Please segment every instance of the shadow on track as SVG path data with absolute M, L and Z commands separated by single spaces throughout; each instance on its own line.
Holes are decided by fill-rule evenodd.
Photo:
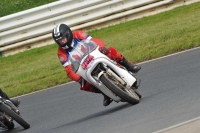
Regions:
M 133 106 L 133 105 L 126 103 L 128 104 L 124 104 L 110 109 L 99 112 L 85 117 L 74 121 L 68 123 L 57 127 L 50 129 L 52 130 L 57 129 L 63 127 L 69 126 L 80 123 L 85 121 L 99 117 L 113 113 L 129 107 Z

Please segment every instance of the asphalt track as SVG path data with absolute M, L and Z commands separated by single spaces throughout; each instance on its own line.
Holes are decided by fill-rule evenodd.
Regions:
M 80 133 L 152 133 L 199 117 L 200 115 L 200 48 L 195 49 L 172 55 L 162 58 L 141 63 L 142 69 L 138 75 L 142 80 L 139 90 L 143 97 L 140 103 L 133 106 L 127 103 L 112 103 L 107 108 L 102 105 L 103 96 L 96 94 L 80 91 L 78 84 L 74 82 L 50 88 L 46 90 L 27 95 L 21 96 L 22 102 L 20 108 L 22 117 L 29 122 L 31 126 L 29 130 L 25 130 L 15 122 L 15 129 L 11 131 L 0 130 L 3 133 Z

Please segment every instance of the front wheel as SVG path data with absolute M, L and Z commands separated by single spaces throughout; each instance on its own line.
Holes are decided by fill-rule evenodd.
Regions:
M 20 116 L 10 109 L 10 108 L 3 104 L 0 104 L 0 110 L 7 114 L 9 116 L 14 120 L 19 123 L 23 128 L 24 126 L 24 129 L 26 129 L 30 128 L 30 125 L 22 118 L 20 117 L 22 116 Z
M 117 81 L 114 77 L 109 75 L 106 73 L 104 73 L 100 78 L 101 82 L 109 89 L 118 96 L 127 102 L 134 105 L 134 104 L 138 104 L 140 100 L 140 99 L 133 89 L 129 89 L 124 86 Z

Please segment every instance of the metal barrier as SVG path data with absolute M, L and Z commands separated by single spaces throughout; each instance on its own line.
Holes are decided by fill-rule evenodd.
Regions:
M 174 0 L 123 0 L 76 0 L 66 0 L 64 1 L 59 1 L 35 8 L 25 11 L 10 15 L 0 18 L 0 26 L 1 24 L 0 33 L 0 51 L 4 57 L 5 56 L 36 47 L 52 44 L 51 33 L 52 29 L 56 24 L 63 23 L 67 24 L 74 30 L 78 29 L 82 29 L 104 23 L 121 18 L 129 16 L 133 16 L 134 14 L 152 9 L 158 7 L 172 3 L 174 3 Z M 183 0 L 177 0 L 177 2 L 183 3 Z M 190 2 L 193 1 L 200 1 L 198 0 L 189 0 Z

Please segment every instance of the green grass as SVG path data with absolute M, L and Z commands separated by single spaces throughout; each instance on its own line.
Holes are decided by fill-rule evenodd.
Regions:
M 155 15 L 112 26 L 98 30 L 91 31 L 89 32 L 91 36 L 98 38 L 104 41 L 105 45 L 109 48 L 111 46 L 115 48 L 123 55 L 128 59 L 133 62 L 137 63 L 166 55 L 187 49 L 195 47 L 200 46 L 200 6 L 200 2 L 194 4 L 186 6 L 179 7 L 173 10 L 165 12 Z M 0 58 L 0 64 L 1 68 L 0 71 L 1 75 L 0 80 L 0 87 L 11 97 L 24 94 L 38 90 L 44 89 L 53 86 L 64 83 L 69 81 L 64 70 L 57 57 L 57 45 L 51 45 L 31 50 L 11 56 Z
M 200 16 L 199 12 L 200 10 L 200 3 L 196 3 L 192 5 L 180 7 L 170 11 L 158 14 L 158 15 L 147 17 L 140 19 L 121 24 L 97 31 L 91 32 L 93 35 L 103 39 L 107 46 L 112 46 L 116 48 L 131 60 L 138 62 L 154 58 L 168 54 L 172 53 L 192 47 L 199 46 L 200 42 L 200 24 L 199 26 L 200 19 L 198 19 Z
M 46 4 L 53 2 L 55 2 L 55 0 L 1 0 L 0 5 L 0 17 L 1 17 L 15 13 L 29 9 L 40 6 Z

